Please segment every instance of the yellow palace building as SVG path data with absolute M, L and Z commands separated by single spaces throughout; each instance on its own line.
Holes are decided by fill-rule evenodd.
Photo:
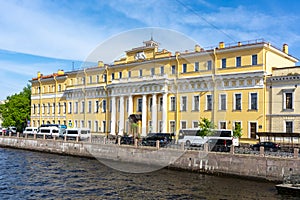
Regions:
M 116 61 L 111 65 L 107 65 L 100 61 L 97 66 L 69 72 L 59 71 L 50 75 L 44 75 L 38 72 L 37 77 L 31 79 L 32 87 L 31 102 L 32 106 L 31 117 L 31 126 L 37 126 L 48 123 L 64 124 L 74 127 L 88 127 L 95 133 L 103 133 L 115 135 L 133 134 L 133 123 L 137 128 L 137 133 L 144 137 L 151 132 L 175 133 L 180 129 L 197 128 L 201 118 L 208 118 L 215 124 L 216 128 L 225 129 L 233 129 L 237 123 L 241 124 L 243 134 L 242 138 L 255 138 L 255 132 L 268 132 L 267 119 L 268 98 L 266 84 L 267 77 L 271 76 L 275 67 L 277 69 L 294 66 L 298 59 L 288 54 L 288 47 L 285 43 L 281 50 L 262 40 L 258 40 L 228 44 L 221 42 L 216 48 L 204 49 L 197 44 L 193 51 L 177 52 L 173 53 L 167 50 L 158 48 L 159 44 L 152 39 L 144 42 L 142 46 L 126 51 L 126 56 Z

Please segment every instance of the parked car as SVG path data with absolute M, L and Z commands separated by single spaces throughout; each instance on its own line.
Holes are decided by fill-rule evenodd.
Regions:
M 277 151 L 281 149 L 280 145 L 276 143 L 272 142 L 259 142 L 259 143 L 252 145 L 249 147 L 253 150 L 258 151 L 262 145 L 264 147 L 265 151 Z
M 67 128 L 65 134 L 67 138 L 72 139 L 76 139 L 77 137 L 78 136 L 80 140 L 86 140 L 91 137 L 91 133 L 90 129 L 86 128 Z
M 37 134 L 38 130 L 38 127 L 26 127 L 24 131 L 23 130 L 23 134 L 25 134 L 32 135 Z
M 175 134 L 165 133 L 151 133 L 146 137 L 142 139 L 142 145 L 147 146 L 156 146 L 156 141 L 159 141 L 161 147 L 163 147 L 167 145 L 172 142 L 172 138 L 174 135 Z

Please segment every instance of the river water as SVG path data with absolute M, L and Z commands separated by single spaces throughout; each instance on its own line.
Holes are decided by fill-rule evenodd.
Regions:
M 220 199 L 224 200 L 228 199 L 294 199 L 291 197 L 286 197 L 278 195 L 274 183 L 267 182 L 253 181 L 227 177 L 220 177 L 188 172 L 179 171 L 164 169 L 150 173 L 140 174 L 136 174 L 120 172 L 105 166 L 97 160 L 91 159 L 27 151 L 21 150 L 0 148 L 0 199 L 108 199 L 194 199 Z

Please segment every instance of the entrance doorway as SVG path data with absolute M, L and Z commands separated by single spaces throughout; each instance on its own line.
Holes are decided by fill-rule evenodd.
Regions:
M 256 139 L 257 125 L 257 123 L 255 122 L 250 122 L 250 138 L 252 139 Z

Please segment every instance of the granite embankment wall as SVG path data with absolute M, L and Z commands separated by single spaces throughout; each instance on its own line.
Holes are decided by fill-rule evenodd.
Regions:
M 106 144 L 57 140 L 29 139 L 24 138 L 0 137 L 0 146 L 5 147 L 16 148 L 46 152 L 68 155 L 91 157 L 96 157 L 97 158 L 139 164 L 168 166 L 172 168 L 216 174 L 225 174 L 251 178 L 257 178 L 275 181 L 282 181 L 283 177 L 292 174 L 300 174 L 300 161 L 298 156 L 294 158 L 268 157 L 261 155 L 238 154 L 228 153 L 223 153 L 200 151 L 196 151 L 164 148 L 158 149 L 154 147 L 137 147 L 124 145 Z

